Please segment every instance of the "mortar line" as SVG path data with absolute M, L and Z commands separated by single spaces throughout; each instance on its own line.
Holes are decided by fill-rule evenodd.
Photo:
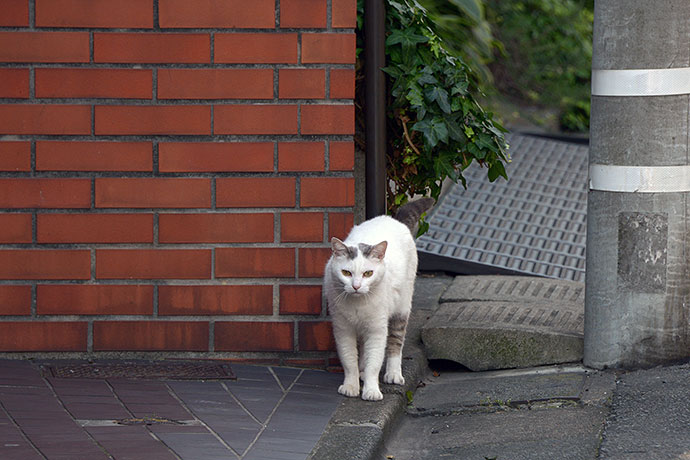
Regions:
M 299 379 L 302 375 L 304 373 L 304 369 L 301 369 L 299 373 L 295 379 L 288 388 L 284 391 L 283 395 L 276 404 L 271 412 L 267 418 L 265 424 L 262 424 L 262 427 L 259 432 L 254 439 L 249 445 L 246 449 L 241 458 L 244 458 L 256 444 L 263 433 L 267 427 L 280 406 L 287 396 L 289 392 Z
M 0 410 L 5 414 L 7 418 L 10 422 L 17 430 L 25 441 L 29 444 L 34 451 L 44 459 L 48 460 L 47 458 L 40 450 L 31 440 L 21 427 L 11 415 L 0 401 Z
M 82 429 L 83 433 L 101 450 L 107 455 L 109 459 L 114 460 L 114 456 L 112 456 L 104 446 L 99 442 L 85 429 L 78 424 L 75 418 L 72 414 L 66 407 L 61 399 L 58 395 L 50 381 L 44 376 L 40 376 L 44 382 L 48 387 L 58 403 L 62 408 L 74 422 L 78 426 Z
M 167 382 L 165 384 L 168 389 L 169 393 L 173 398 L 177 400 L 180 405 L 186 410 L 205 428 L 227 449 L 231 452 L 239 459 L 243 458 L 237 451 L 224 440 L 203 420 L 197 416 L 194 412 L 174 391 Z
M 107 379 L 102 380 L 111 392 L 113 396 L 122 407 L 132 418 L 136 418 L 131 411 L 121 399 Z M 155 440 L 159 442 L 178 460 L 184 460 L 154 433 L 150 430 L 148 426 L 144 426 L 149 433 Z M 166 386 L 167 389 L 167 383 Z

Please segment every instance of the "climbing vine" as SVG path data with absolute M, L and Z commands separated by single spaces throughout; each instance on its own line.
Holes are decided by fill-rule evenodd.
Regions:
M 386 52 L 388 65 L 383 69 L 388 76 L 387 137 L 388 212 L 393 212 L 411 197 L 420 194 L 438 199 L 443 181 L 447 178 L 467 186 L 463 173 L 473 162 L 486 169 L 489 182 L 501 177 L 507 179 L 505 165 L 509 160 L 503 127 L 493 119 L 493 115 L 482 108 L 476 99 L 481 95 L 476 76 L 460 57 L 451 53 L 434 29 L 423 6 L 416 0 L 388 0 Z

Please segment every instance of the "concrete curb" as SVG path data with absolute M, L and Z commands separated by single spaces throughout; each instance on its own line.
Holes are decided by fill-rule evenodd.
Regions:
M 415 286 L 416 290 L 403 353 L 403 374 L 405 378 L 405 385 L 401 386 L 383 384 L 381 388 L 385 398 L 380 402 L 367 402 L 357 398 L 348 398 L 337 408 L 323 434 L 308 458 L 310 460 L 341 460 L 345 458 L 352 460 L 370 460 L 383 458 L 385 441 L 408 404 L 408 392 L 414 394 L 419 384 L 429 372 L 427 361 L 420 339 L 420 329 L 439 304 L 439 298 L 454 278 L 447 276 L 424 275 L 417 278 Z

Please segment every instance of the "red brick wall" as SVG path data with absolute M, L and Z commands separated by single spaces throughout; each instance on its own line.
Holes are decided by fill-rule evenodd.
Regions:
M 0 352 L 66 352 L 163 351 L 183 355 L 195 352 L 224 357 L 327 364 L 333 345 L 321 297 L 320 279 L 331 235 L 344 235 L 354 220 L 354 122 L 355 0 L 0 0 Z

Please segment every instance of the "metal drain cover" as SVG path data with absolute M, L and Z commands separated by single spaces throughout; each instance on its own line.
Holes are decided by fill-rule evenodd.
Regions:
M 206 380 L 217 379 L 237 379 L 229 365 L 224 363 L 192 362 L 99 362 L 97 363 L 83 363 L 60 365 L 49 365 L 43 366 L 44 371 L 55 378 L 76 378 L 99 379 L 117 378 L 138 379 Z
M 507 167 L 509 180 L 490 183 L 486 178 L 486 170 L 478 167 L 468 168 L 464 173 L 469 184 L 467 191 L 460 185 L 453 185 L 437 205 L 429 220 L 430 230 L 417 240 L 421 269 L 450 271 L 461 274 L 493 274 L 534 275 L 580 282 L 584 282 L 585 264 L 587 179 L 588 171 L 588 146 L 514 134 L 508 137 L 512 161 Z

